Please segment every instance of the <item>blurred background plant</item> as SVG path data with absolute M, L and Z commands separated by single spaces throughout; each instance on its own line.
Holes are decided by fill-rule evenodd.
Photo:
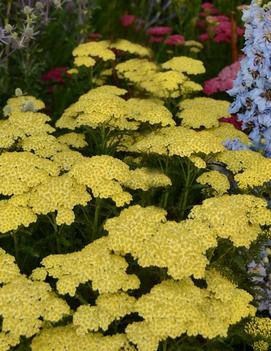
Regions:
M 75 44 L 87 38 L 88 34 L 91 30 L 91 19 L 92 11 L 95 6 L 94 1 L 84 0 L 79 0 L 73 1 L 67 0 L 17 1 L 9 0 L 6 2 L 1 2 L 0 9 L 0 71 L 1 103 L 14 92 L 14 87 L 19 86 L 26 91 L 33 94 L 42 94 L 44 89 L 40 78 L 43 73 L 55 67 L 62 67 L 68 65 L 71 58 L 71 51 Z

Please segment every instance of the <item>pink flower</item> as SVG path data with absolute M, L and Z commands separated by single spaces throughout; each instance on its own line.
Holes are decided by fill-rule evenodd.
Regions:
M 214 5 L 212 3 L 206 2 L 202 4 L 201 3 L 201 8 L 205 10 L 205 9 L 209 9 L 207 10 L 214 8 Z
M 64 77 L 70 77 L 71 75 L 67 73 L 67 67 L 57 67 L 49 71 L 42 75 L 41 79 L 44 81 L 58 82 L 59 83 L 63 84 L 64 82 Z
M 206 95 L 211 95 L 217 92 L 222 92 L 231 89 L 233 86 L 233 82 L 236 78 L 238 72 L 240 68 L 240 61 L 236 61 L 236 62 L 230 65 L 225 67 L 218 75 L 218 76 L 212 79 L 205 81 L 203 91 Z
M 200 35 L 199 36 L 199 40 L 203 42 L 207 41 L 211 38 L 210 37 L 208 33 L 204 33 Z
M 156 36 L 160 36 L 170 34 L 172 32 L 172 28 L 167 26 L 157 26 L 155 27 L 151 27 L 145 32 L 149 35 Z
M 158 36 L 150 36 L 149 41 L 151 43 L 159 43 L 163 41 L 164 39 L 164 37 Z
M 228 17 L 224 15 L 217 15 L 219 16 L 214 16 L 214 17 L 216 20 L 217 21 L 220 23 L 223 22 L 229 22 L 230 24 L 230 20 L 229 17 Z
M 208 14 L 214 15 L 218 13 L 218 11 L 214 6 L 214 5 L 208 2 L 201 4 L 201 8 L 202 8 L 204 12 L 201 12 L 200 15 L 203 16 L 210 15 Z
M 164 42 L 165 42 L 165 44 L 173 46 L 178 45 L 182 45 L 184 43 L 185 39 L 182 35 L 176 34 L 175 35 L 171 35 L 167 38 L 166 38 Z
M 196 22 L 196 26 L 199 28 L 205 28 L 206 26 L 206 21 L 202 19 L 201 19 Z
M 130 26 L 135 22 L 136 16 L 127 14 L 126 14 L 122 16 L 121 15 L 120 21 L 122 26 L 124 27 L 128 27 Z

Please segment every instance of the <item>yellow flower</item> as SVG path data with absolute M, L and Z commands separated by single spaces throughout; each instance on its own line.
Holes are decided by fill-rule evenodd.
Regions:
M 31 343 L 31 347 L 32 351 L 67 351 L 65 350 L 74 351 L 121 351 L 119 350 L 128 351 L 132 351 L 136 349 L 132 348 L 128 348 L 129 346 L 128 340 L 124 334 L 118 334 L 111 336 L 104 336 L 100 333 L 93 333 L 85 335 L 86 336 L 77 335 L 76 330 L 71 324 L 66 326 L 60 326 L 52 328 L 44 328 L 40 334 L 34 337 Z
M 48 177 L 47 181 L 37 186 L 30 191 L 29 205 L 36 214 L 46 214 L 57 211 L 56 222 L 59 225 L 66 223 L 67 224 L 73 223 L 74 219 L 74 215 L 73 210 L 74 206 L 79 205 L 79 204 L 84 206 L 91 200 L 91 196 L 88 193 L 85 186 L 78 183 L 68 175 L 65 174 L 57 177 Z
M 79 57 L 75 57 L 74 61 L 74 65 L 78 67 L 83 66 L 85 66 L 89 68 L 89 67 L 93 67 L 96 63 L 95 59 L 91 58 L 93 57 L 85 56 L 77 56 Z
M 204 172 L 201 176 L 197 178 L 197 182 L 201 184 L 207 184 L 211 186 L 214 190 L 216 195 L 222 195 L 226 193 L 230 188 L 229 180 L 228 180 L 227 176 L 219 172 L 214 170 L 215 171 Z
M 85 136 L 86 135 L 77 133 L 71 132 L 70 132 L 57 137 L 57 139 L 60 143 L 71 146 L 75 148 L 82 148 L 86 146 L 87 144 L 86 139 L 85 141 Z
M 123 317 L 133 312 L 136 299 L 123 292 L 118 293 L 110 294 L 103 294 L 99 295 L 96 301 L 96 306 L 92 306 L 86 305 L 80 306 L 76 311 L 73 317 L 73 324 L 77 327 L 76 331 L 78 335 L 84 335 L 91 331 L 98 331 L 100 328 L 106 331 L 111 323 L 115 320 L 118 320 Z
M 228 110 L 230 104 L 226 101 L 203 97 L 200 97 L 192 99 L 187 99 L 183 101 L 178 105 L 181 110 L 182 111 L 177 114 L 179 118 L 181 118 L 183 126 L 197 129 L 201 127 L 210 128 L 219 126 L 219 117 L 225 117 L 229 115 Z
M 129 41 L 125 39 L 120 39 L 115 42 L 111 43 L 110 43 L 109 47 L 133 54 L 137 55 L 141 57 L 147 56 L 151 56 L 152 54 L 151 50 L 140 45 Z
M 170 69 L 179 72 L 196 75 L 199 74 L 205 73 L 205 69 L 202 61 L 194 59 L 189 57 L 184 56 L 180 56 L 178 57 L 174 57 L 171 59 L 162 64 L 162 67 L 166 69 Z
M 86 246 L 85 248 L 78 252 L 70 253 L 63 255 L 51 255 L 46 257 L 41 261 L 49 275 L 58 280 L 57 281 L 56 290 L 61 294 L 67 294 L 74 296 L 76 292 L 76 288 L 81 284 L 91 281 L 93 289 L 97 290 L 101 293 L 113 293 L 118 292 L 121 288 L 124 292 L 130 289 L 137 289 L 140 283 L 138 279 L 135 275 L 127 274 L 126 271 L 128 265 L 124 258 L 113 254 L 111 249 L 108 244 L 108 239 L 103 237 Z

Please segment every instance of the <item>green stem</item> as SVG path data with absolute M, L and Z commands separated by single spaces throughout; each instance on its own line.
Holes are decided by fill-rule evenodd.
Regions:
M 183 173 L 183 174 L 185 181 L 184 185 L 184 189 L 181 196 L 179 208 L 180 212 L 180 216 L 183 220 L 184 217 L 187 205 L 189 192 L 190 191 L 191 181 L 193 178 L 193 170 L 191 170 L 191 167 L 189 163 L 187 165 L 187 170 L 186 172 L 181 162 L 181 166 Z
M 55 214 L 50 215 L 52 216 L 48 215 L 47 216 L 47 217 L 54 230 L 54 231 L 56 242 L 57 253 L 60 253 L 61 251 L 59 236 L 58 225 L 57 227 L 56 221 Z
M 167 340 L 163 341 L 163 349 L 161 350 L 166 351 L 167 351 L 167 341 L 165 341 Z
M 95 240 L 97 236 L 98 232 L 99 218 L 101 208 L 102 200 L 103 199 L 97 198 L 96 197 L 95 205 L 94 222 L 93 221 L 92 234 L 91 241 Z
M 17 265 L 19 262 L 18 263 L 19 257 L 19 240 L 16 232 L 15 230 L 12 234 L 13 239 L 14 243 L 15 258 Z

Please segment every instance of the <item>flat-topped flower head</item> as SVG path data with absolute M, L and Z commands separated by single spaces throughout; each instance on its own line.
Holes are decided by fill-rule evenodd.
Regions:
M 130 345 L 125 334 L 117 334 L 110 336 L 105 336 L 100 333 L 89 333 L 84 336 L 78 335 L 75 327 L 71 325 L 61 326 L 48 328 L 44 328 L 40 334 L 34 337 L 31 343 L 31 349 L 34 351 L 56 351 L 54 350 L 63 351 L 79 351 L 117 351 L 121 350 L 128 351 L 137 351 L 134 347 Z
M 225 150 L 219 139 L 207 131 L 196 131 L 183 127 L 180 126 L 176 127 L 167 127 L 154 132 L 150 133 L 137 141 L 129 147 L 129 151 L 144 153 L 156 153 L 162 155 L 167 155 L 171 156 L 176 155 L 182 157 L 189 157 L 198 154 L 204 154 L 206 155 L 219 152 Z
M 113 51 L 109 49 L 109 42 L 107 41 L 93 41 L 89 42 L 80 44 L 74 49 L 72 53 L 75 58 L 75 59 L 81 57 L 98 58 L 103 60 L 104 61 L 113 60 L 115 59 L 115 55 Z
M 173 70 L 178 72 L 194 75 L 201 74 L 205 73 L 205 69 L 202 61 L 198 60 L 185 56 L 177 56 L 179 57 L 174 57 L 171 59 L 167 61 L 162 64 L 162 68 L 167 69 Z
M 221 100 L 217 100 L 209 98 L 203 97 L 197 97 L 193 99 L 186 99 L 179 103 L 179 108 L 181 111 L 176 115 L 182 120 L 181 124 L 186 127 L 197 129 L 203 127 L 207 129 L 214 127 L 218 127 L 220 123 L 218 119 L 224 116 L 229 116 L 228 110 L 229 106 L 229 102 Z
M 35 112 L 41 110 L 45 107 L 45 104 L 40 100 L 32 96 L 24 95 L 20 95 L 22 96 L 18 96 L 10 98 L 9 98 L 5 107 L 4 106 L 4 110 L 8 115 L 13 112 L 28 112 L 30 111 Z
M 85 135 L 81 133 L 77 133 L 71 132 L 62 135 L 58 137 L 57 138 L 58 141 L 63 144 L 66 145 L 76 148 L 82 148 L 88 145 L 85 139 Z M 65 152 L 64 150 L 63 152 Z
M 136 205 L 122 211 L 119 217 L 107 220 L 104 228 L 108 231 L 109 245 L 114 251 L 123 255 L 130 253 L 138 262 L 142 267 L 150 267 L 154 266 L 168 269 L 168 274 L 175 279 L 180 279 L 193 275 L 198 278 L 203 278 L 208 261 L 204 254 L 211 247 L 216 246 L 216 241 L 212 232 L 206 225 L 198 226 L 198 223 L 194 221 L 184 221 L 179 223 L 165 220 L 166 212 L 160 208 L 154 207 L 148 207 L 144 208 Z M 200 237 L 205 239 L 202 241 Z
M 131 177 L 129 167 L 125 163 L 118 159 L 107 155 L 103 155 L 101 156 L 94 156 L 90 158 L 86 158 L 80 162 L 75 164 L 70 169 L 69 176 L 76 180 L 80 184 L 90 188 L 94 197 L 106 198 L 110 198 L 115 202 L 117 206 L 122 206 L 132 200 L 132 196 L 128 193 L 124 191 L 122 187 Z
M 0 260 L 7 265 L 4 269 L 10 269 L 10 275 L 8 279 L 5 273 L 1 268 L 0 305 L 0 313 L 2 321 L 2 330 L 0 334 L 0 340 L 4 341 L 1 347 L 6 344 L 10 346 L 3 350 L 9 350 L 11 346 L 14 346 L 20 342 L 20 337 L 24 337 L 29 338 L 39 332 L 44 322 L 58 322 L 66 315 L 70 315 L 70 309 L 66 302 L 58 297 L 52 292 L 49 284 L 43 282 L 33 281 L 29 279 L 25 276 L 20 274 L 18 269 L 14 262 L 14 258 L 2 250 L 0 252 Z
M 116 293 L 100 294 L 96 300 L 96 305 L 94 306 L 84 305 L 79 307 L 74 314 L 73 319 L 73 325 L 77 327 L 76 331 L 78 335 L 86 335 L 88 332 L 99 331 L 100 328 L 105 331 L 107 330 L 109 326 L 113 321 L 118 320 L 134 311 L 134 307 L 136 300 L 134 297 L 130 296 L 127 293 L 121 292 Z
M 67 174 L 55 177 L 48 177 L 45 182 L 37 186 L 30 191 L 30 196 L 28 204 L 36 214 L 48 214 L 57 211 L 56 222 L 59 225 L 64 224 L 69 224 L 73 223 L 75 218 L 73 208 L 77 205 L 81 205 L 85 206 L 91 199 L 91 197 L 84 185 L 78 183 Z
M 144 123 L 144 122 L 148 123 L 152 125 L 159 124 L 164 127 L 165 126 L 175 125 L 175 122 L 172 117 L 172 113 L 164 106 L 162 104 L 155 101 L 151 99 L 146 99 L 132 98 L 127 101 L 127 106 L 129 110 L 129 114 L 130 118 L 136 121 Z
M 271 165 L 271 160 L 265 157 L 259 153 L 249 150 L 238 150 L 234 151 L 230 150 L 223 152 L 217 156 L 219 161 L 225 163 L 226 167 L 233 172 L 234 178 L 238 185 L 242 189 L 247 189 L 263 185 L 270 181 Z
M 49 176 L 57 176 L 59 172 L 57 165 L 53 162 L 49 160 L 41 158 L 29 152 L 6 152 L 0 155 L 0 193 L 4 195 L 15 195 L 27 192 L 32 188 L 46 181 Z
M 140 57 L 148 57 L 152 56 L 152 51 L 149 49 L 139 44 L 131 42 L 125 39 L 120 39 L 115 42 L 111 43 L 110 42 L 109 48 L 120 50 L 127 53 L 136 55 Z
M 270 210 L 268 210 L 266 200 L 250 195 L 226 195 L 226 194 L 219 197 L 207 199 L 203 201 L 202 205 L 198 205 L 194 206 L 188 217 L 204 224 L 208 223 L 209 227 L 216 233 L 216 237 L 224 238 L 231 240 L 236 247 L 242 246 L 249 247 L 252 241 L 256 240 L 258 236 L 262 231 L 261 226 L 270 225 L 271 219 Z
M 197 178 L 197 182 L 201 184 L 208 185 L 214 190 L 215 195 L 222 195 L 226 193 L 230 188 L 230 184 L 228 179 L 227 176 L 222 173 L 219 172 L 214 170 L 215 171 L 204 172 L 201 176 Z
M 126 271 L 128 264 L 124 258 L 113 254 L 108 242 L 108 238 L 103 237 L 86 246 L 85 248 L 80 251 L 63 255 L 52 255 L 48 256 L 42 260 L 42 264 L 49 275 L 58 280 L 57 281 L 56 287 L 59 294 L 67 294 L 74 296 L 79 285 L 88 282 L 92 282 L 92 286 L 94 290 L 97 290 L 101 293 L 115 293 L 121 290 L 126 291 L 130 289 L 137 289 L 140 283 L 138 279 L 135 275 L 127 274 Z
M 159 342 L 168 338 L 168 337 L 175 338 L 185 333 L 189 336 L 194 336 L 201 335 L 205 338 L 213 338 L 218 336 L 227 337 L 228 328 L 239 321 L 243 318 L 255 314 L 255 308 L 250 304 L 252 297 L 246 291 L 239 289 L 215 270 L 212 270 L 206 273 L 207 289 L 201 289 L 194 285 L 193 281 L 189 278 L 183 279 L 179 281 L 167 280 L 153 287 L 149 293 L 142 296 L 138 299 L 135 305 L 135 309 L 144 320 L 140 322 L 136 322 L 127 326 L 126 333 L 129 340 L 137 345 L 139 351 L 156 351 L 158 347 Z M 221 285 L 216 285 L 218 281 Z
M 21 226 L 28 227 L 32 223 L 36 222 L 37 218 L 35 214 L 32 209 L 26 206 L 22 206 L 15 204 L 10 200 L 0 200 L 0 235 L 11 231 L 16 230 Z

